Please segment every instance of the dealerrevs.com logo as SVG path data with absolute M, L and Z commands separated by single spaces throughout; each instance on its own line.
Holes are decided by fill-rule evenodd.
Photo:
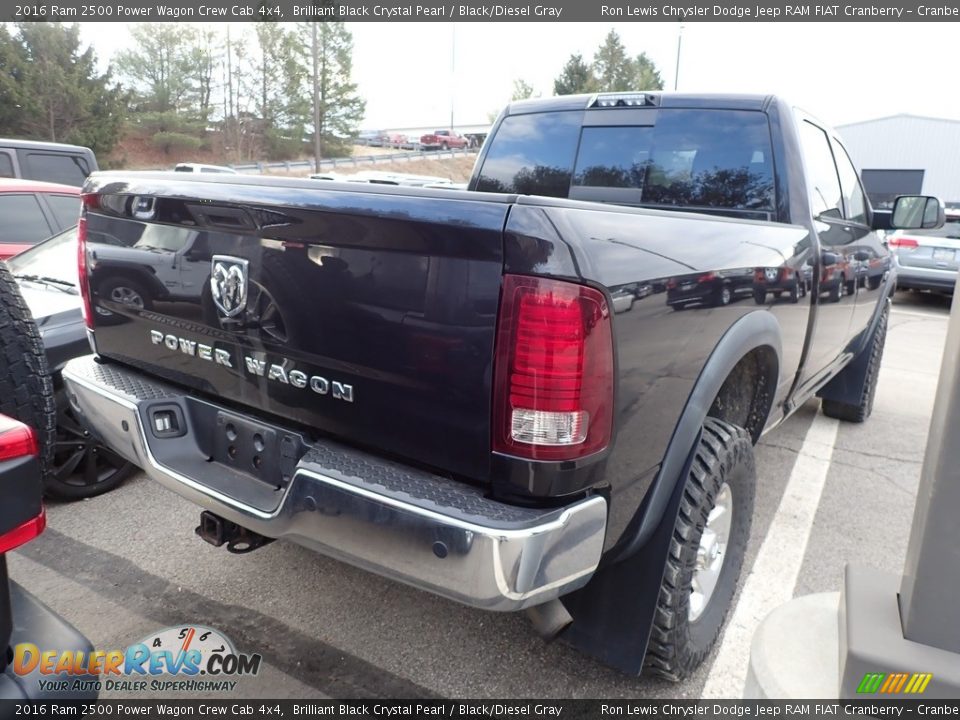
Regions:
M 166 628 L 150 635 L 122 650 L 82 652 L 40 648 L 30 642 L 14 646 L 13 671 L 20 676 L 38 673 L 40 689 L 49 692 L 74 692 L 87 690 L 133 692 L 187 692 L 234 691 L 238 682 L 237 677 L 258 675 L 262 659 L 260 654 L 238 653 L 231 640 L 218 630 L 201 626 L 190 625 Z

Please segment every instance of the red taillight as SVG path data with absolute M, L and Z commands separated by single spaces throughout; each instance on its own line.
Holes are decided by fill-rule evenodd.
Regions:
M 905 237 L 897 237 L 895 236 L 890 238 L 888 243 L 890 247 L 901 249 L 905 249 L 912 250 L 918 248 L 918 243 L 916 239 Z
M 697 278 L 697 282 L 700 283 L 710 282 L 716 279 L 717 277 L 716 273 L 710 272 L 702 275 Z
M 45 510 L 41 508 L 40 514 L 28 521 L 6 533 L 0 534 L 0 555 L 17 548 L 40 535 L 46 527 L 46 521 Z
M 85 206 L 78 224 L 77 235 L 77 253 L 79 288 L 82 299 L 82 313 L 85 324 L 89 329 L 93 330 L 93 314 L 87 272 L 87 252 L 86 248 L 87 230 L 86 208 Z
M 0 414 L 0 462 L 28 456 L 39 456 L 39 449 L 35 434 L 31 428 L 18 421 Z
M 35 435 L 29 427 L 4 415 L 0 415 L 0 462 L 38 455 L 39 451 Z M 42 508 L 39 515 L 7 532 L 0 533 L 0 555 L 20 546 L 39 535 L 45 527 L 46 523 L 45 513 Z
M 493 449 L 498 452 L 539 460 L 566 460 L 582 457 L 601 450 L 609 444 L 612 430 L 613 394 L 613 350 L 610 312 L 604 295 L 596 289 L 563 281 L 508 275 L 504 277 L 496 342 L 493 411 Z

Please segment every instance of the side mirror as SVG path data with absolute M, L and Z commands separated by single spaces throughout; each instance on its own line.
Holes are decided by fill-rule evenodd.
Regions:
M 870 254 L 864 250 L 860 250 L 854 254 L 854 259 L 859 262 L 867 262 L 870 258 Z
M 938 198 L 930 196 L 905 196 L 897 197 L 893 207 L 890 225 L 892 229 L 933 229 L 942 227 L 945 221 L 944 207 Z
M 838 254 L 825 251 L 821 253 L 821 261 L 824 266 L 830 266 L 837 265 L 840 261 L 840 257 Z

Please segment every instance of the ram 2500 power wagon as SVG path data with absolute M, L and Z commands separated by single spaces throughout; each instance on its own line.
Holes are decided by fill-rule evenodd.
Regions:
M 653 93 L 552 98 L 513 104 L 498 119 L 466 191 L 165 174 L 97 173 L 85 187 L 79 259 L 94 355 L 72 361 L 63 372 L 76 410 L 103 442 L 203 510 L 198 533 L 207 541 L 243 552 L 279 537 L 477 608 L 528 612 L 540 633 L 556 635 L 623 671 L 683 678 L 707 656 L 731 602 L 749 533 L 755 482 L 753 443 L 816 394 L 830 416 L 861 422 L 870 414 L 895 276 L 876 227 L 935 226 L 944 214 L 936 198 L 902 197 L 891 216 L 873 213 L 842 143 L 831 130 L 776 97 L 700 96 Z M 114 302 L 105 292 L 119 277 L 136 284 L 150 299 L 138 305 Z M 180 274 L 158 287 L 151 275 L 158 253 L 174 258 Z M 877 257 L 884 268 L 874 283 L 859 267 Z

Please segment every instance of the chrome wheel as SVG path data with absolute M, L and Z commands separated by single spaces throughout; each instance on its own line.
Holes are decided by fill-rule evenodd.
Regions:
M 109 296 L 110 300 L 116 303 L 132 306 L 138 309 L 144 309 L 144 301 L 141 295 L 136 291 L 129 287 L 123 286 L 117 286 L 112 289 Z
M 724 562 L 729 541 L 733 508 L 733 497 L 731 489 L 727 483 L 723 483 L 717 495 L 714 507 L 709 513 L 706 525 L 701 535 L 698 549 L 695 569 L 691 585 L 691 594 L 689 604 L 689 621 L 696 621 L 703 613 L 709 603 L 719 579 Z

